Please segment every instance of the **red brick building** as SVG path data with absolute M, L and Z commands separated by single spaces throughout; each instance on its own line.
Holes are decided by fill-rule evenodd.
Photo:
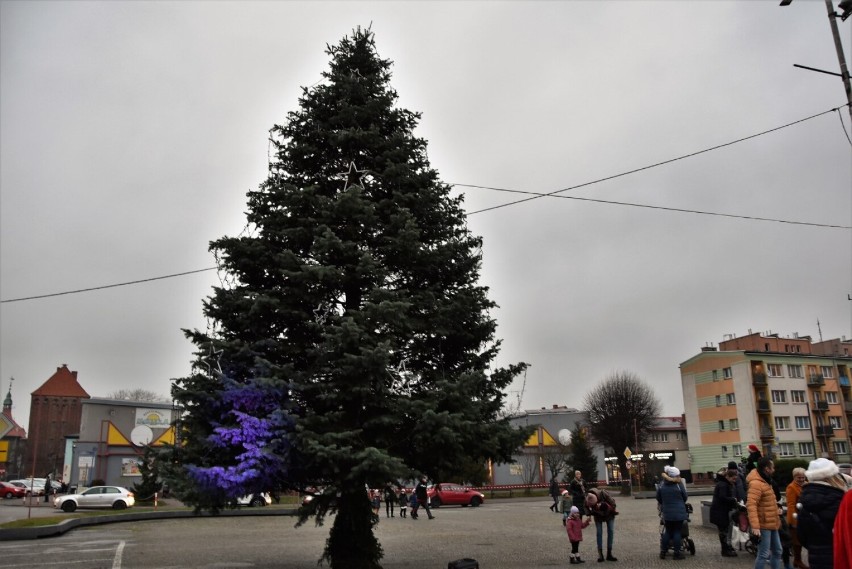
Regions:
M 61 475 L 64 457 L 66 435 L 79 434 L 82 412 L 82 401 L 91 397 L 77 382 L 77 371 L 70 371 L 64 363 L 49 379 L 31 394 L 28 448 L 24 469 L 26 474 L 42 477 L 49 473 Z

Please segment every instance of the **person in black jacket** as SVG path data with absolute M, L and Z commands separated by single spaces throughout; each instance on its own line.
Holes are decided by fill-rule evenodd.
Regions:
M 558 504 L 560 496 L 560 489 L 556 475 L 551 478 L 549 489 L 549 493 L 552 498 L 553 502 L 549 508 L 552 512 L 559 513 L 558 508 Z
M 415 488 L 415 493 L 418 505 L 418 509 L 423 508 L 426 512 L 429 520 L 434 519 L 435 516 L 431 513 L 431 509 L 429 504 L 427 478 L 425 475 L 421 477 L 419 482 Z M 418 517 L 417 513 L 414 510 L 411 517 L 416 520 Z
M 578 508 L 582 512 L 585 510 L 584 506 L 586 490 L 586 485 L 585 481 L 582 477 L 582 472 L 579 470 L 574 470 L 574 477 L 569 484 L 569 488 L 572 498 L 572 504 Z
M 808 563 L 811 569 L 833 569 L 833 528 L 838 509 L 846 491 L 846 483 L 837 465 L 832 461 L 822 457 L 810 462 L 806 475 L 809 483 L 803 487 L 799 498 L 797 522 L 797 534 L 801 545 L 808 550 Z
M 721 555 L 725 557 L 736 557 L 737 554 L 731 544 L 731 513 L 737 509 L 736 482 L 739 474 L 737 469 L 722 469 L 717 474 L 713 497 L 709 513 L 710 522 L 717 526 L 721 548 Z

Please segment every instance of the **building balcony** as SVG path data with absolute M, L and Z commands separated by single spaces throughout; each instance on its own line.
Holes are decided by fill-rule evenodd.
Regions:
M 769 413 L 770 411 L 770 405 L 769 401 L 762 400 L 758 400 L 757 403 L 757 409 L 758 413 Z
M 758 386 L 767 386 L 767 377 L 765 373 L 761 372 L 752 372 L 752 381 L 753 385 Z
M 819 437 L 832 437 L 834 430 L 832 426 L 816 426 L 816 435 Z
M 844 405 L 845 412 L 848 414 L 852 414 L 852 402 L 845 402 Z
M 827 401 L 822 400 L 814 402 L 813 407 L 813 412 L 825 412 L 829 410 L 829 405 Z
M 762 439 L 774 439 L 774 435 L 772 429 L 769 427 L 761 427 L 759 432 L 761 440 Z
M 839 378 L 839 385 L 842 387 L 848 387 L 852 386 L 852 384 L 850 384 L 850 380 L 848 376 L 840 375 Z
M 825 383 L 824 376 L 821 374 L 808 374 L 807 385 L 810 386 L 823 386 Z

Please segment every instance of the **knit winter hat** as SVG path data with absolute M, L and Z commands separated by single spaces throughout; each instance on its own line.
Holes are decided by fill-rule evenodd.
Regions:
M 833 461 L 823 458 L 818 458 L 810 462 L 808 469 L 805 474 L 808 480 L 812 482 L 817 481 L 822 481 L 834 476 L 839 473 L 839 468 Z
M 572 506 L 570 510 L 570 514 L 579 514 L 579 510 L 577 506 Z
M 737 463 L 734 461 L 729 461 L 727 467 L 727 469 L 732 470 L 737 470 L 738 468 Z
M 673 466 L 665 466 L 664 471 L 669 477 L 673 478 L 677 477 L 681 474 L 680 473 L 679 469 Z
M 561 495 L 565 495 L 569 494 L 568 490 L 562 490 Z
M 749 444 L 748 447 L 747 447 L 750 452 L 759 452 L 759 450 L 760 450 L 758 446 L 754 444 Z

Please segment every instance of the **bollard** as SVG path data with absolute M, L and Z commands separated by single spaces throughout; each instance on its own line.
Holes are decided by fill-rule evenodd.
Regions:
M 158 505 L 158 492 L 155 492 L 154 495 L 154 508 L 156 509 Z

